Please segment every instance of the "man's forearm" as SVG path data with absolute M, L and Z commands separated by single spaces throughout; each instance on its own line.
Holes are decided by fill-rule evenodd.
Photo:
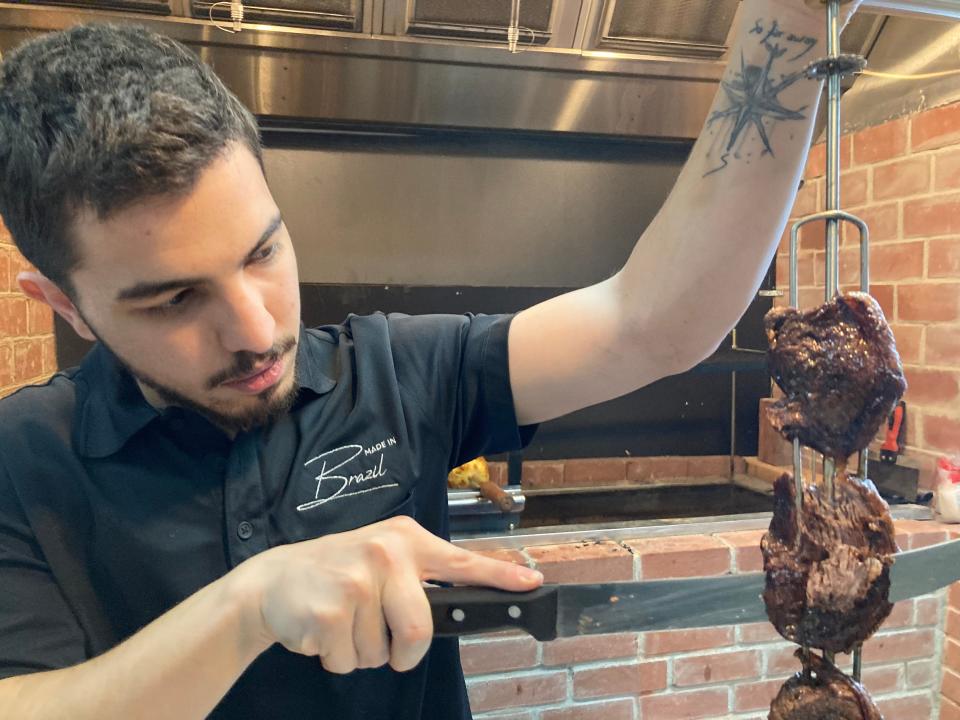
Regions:
M 71 668 L 0 680 L 0 717 L 30 720 L 128 718 L 185 720 L 206 717 L 243 671 L 269 645 L 257 634 L 256 623 L 247 618 L 246 590 L 235 575 L 228 575 L 194 594 L 120 645 L 101 656 Z
M 801 0 L 747 0 L 740 9 L 738 34 L 720 90 L 702 132 L 670 196 L 617 277 L 618 291 L 625 295 L 624 306 L 640 314 L 636 324 L 660 342 L 663 351 L 677 354 L 681 364 L 691 364 L 710 353 L 745 311 L 771 261 L 786 222 L 806 156 L 821 86 L 803 75 L 805 66 L 826 54 L 825 13 L 809 9 Z

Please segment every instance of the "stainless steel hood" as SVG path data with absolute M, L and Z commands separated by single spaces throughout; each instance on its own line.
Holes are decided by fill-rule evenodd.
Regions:
M 137 22 L 169 35 L 193 47 L 268 126 L 310 131 L 441 128 L 585 134 L 687 141 L 697 137 L 718 84 L 738 3 L 732 0 L 522 0 L 518 52 L 508 52 L 510 0 L 262 0 L 244 2 L 246 17 L 241 33 L 229 33 L 213 25 L 229 26 L 229 3 L 211 4 L 211 0 L 50 0 L 40 3 L 0 3 L 0 51 L 6 51 L 32 35 L 90 21 Z M 845 34 L 846 50 L 869 54 L 882 31 L 884 16 L 861 12 Z

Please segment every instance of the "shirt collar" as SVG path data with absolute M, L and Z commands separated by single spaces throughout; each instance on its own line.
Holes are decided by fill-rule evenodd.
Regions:
M 73 434 L 74 445 L 81 455 L 93 458 L 107 457 L 119 451 L 133 436 L 162 413 L 148 403 L 133 376 L 103 344 L 98 342 L 82 361 L 77 378 L 79 384 Z M 325 340 L 329 335 L 306 329 L 301 325 L 297 354 L 297 379 L 300 387 L 319 396 L 331 391 L 337 384 L 336 377 L 339 364 L 334 343 Z

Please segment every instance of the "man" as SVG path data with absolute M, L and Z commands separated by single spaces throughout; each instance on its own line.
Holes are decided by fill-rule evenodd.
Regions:
M 99 342 L 82 365 L 0 402 L 0 716 L 15 718 L 364 718 L 468 718 L 469 714 L 455 641 L 434 640 L 422 582 L 432 580 L 529 590 L 541 583 L 538 573 L 471 554 L 446 543 L 445 473 L 475 455 L 521 447 L 536 423 L 615 397 L 692 366 L 712 352 L 748 306 L 775 251 L 800 174 L 820 89 L 801 69 L 825 51 L 823 10 L 798 0 L 746 0 L 741 8 L 738 41 L 713 111 L 673 192 L 621 270 L 608 280 L 507 317 L 350 317 L 341 327 L 300 328 L 297 271 L 291 241 L 264 178 L 255 122 L 206 67 L 176 43 L 140 30 L 92 26 L 38 38 L 7 56 L 0 81 L 0 212 L 22 252 L 38 269 L 17 276 L 24 293 L 49 305 L 83 337 Z

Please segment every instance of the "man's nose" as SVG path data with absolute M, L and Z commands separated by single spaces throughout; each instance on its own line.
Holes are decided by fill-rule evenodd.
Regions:
M 262 293 L 255 283 L 242 283 L 231 290 L 224 302 L 225 309 L 220 324 L 221 343 L 226 351 L 233 352 L 245 351 L 260 354 L 268 352 L 273 347 L 275 336 L 275 320 L 267 309 Z

